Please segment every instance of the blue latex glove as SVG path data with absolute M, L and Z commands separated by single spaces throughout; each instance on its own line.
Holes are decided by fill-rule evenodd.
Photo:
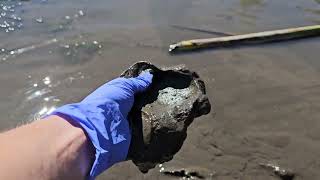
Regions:
M 117 78 L 101 86 L 79 103 L 65 105 L 55 110 L 52 114 L 57 115 L 66 116 L 81 126 L 85 131 L 90 139 L 96 150 L 95 157 L 95 161 L 89 175 L 89 179 L 93 179 L 102 172 L 118 162 L 126 160 L 131 139 L 131 134 L 128 121 L 127 120 L 127 116 L 134 102 L 134 94 L 146 90 L 152 81 L 153 75 L 148 72 L 144 72 L 135 78 Z

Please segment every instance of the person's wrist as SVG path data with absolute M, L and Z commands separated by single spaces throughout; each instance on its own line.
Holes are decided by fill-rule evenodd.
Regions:
M 65 105 L 56 109 L 51 115 L 58 115 L 70 121 L 80 125 L 87 134 L 92 144 L 95 151 L 94 159 L 89 175 L 88 179 L 93 179 L 100 174 L 105 170 L 109 168 L 116 163 L 123 161 L 126 159 L 131 139 L 130 131 L 127 119 L 124 117 L 119 109 L 119 104 L 112 100 L 106 99 L 97 99 L 89 102 L 85 101 L 78 103 Z
M 66 166 L 68 170 L 62 169 L 58 170 L 60 174 L 66 175 L 71 173 L 72 174 L 78 174 L 78 177 L 87 177 L 89 171 L 90 171 L 92 164 L 94 160 L 94 149 L 89 138 L 87 136 L 86 132 L 82 129 L 80 125 L 76 123 L 71 119 L 67 116 L 62 114 L 57 113 L 57 114 L 47 116 L 45 119 L 45 122 L 51 124 L 52 129 L 56 132 L 56 140 L 52 142 L 50 150 L 56 153 L 52 153 L 56 160 L 62 163 Z
M 81 159 L 81 163 L 79 163 L 79 169 L 81 170 L 81 174 L 85 175 L 86 176 L 90 170 L 94 160 L 95 150 L 95 149 L 90 140 L 86 132 L 80 125 L 67 115 L 60 113 L 55 113 L 54 115 L 50 115 L 52 116 L 60 118 L 60 119 L 65 121 L 71 125 L 72 126 L 69 126 L 70 131 L 72 130 L 70 129 L 76 130 L 80 133 L 82 137 L 85 137 L 85 140 L 81 149 L 80 148 Z

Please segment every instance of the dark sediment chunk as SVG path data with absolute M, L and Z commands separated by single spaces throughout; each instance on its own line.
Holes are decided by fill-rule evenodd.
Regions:
M 176 153 L 180 150 L 187 135 L 187 127 L 192 123 L 195 118 L 209 113 L 212 108 L 206 95 L 204 82 L 199 78 L 198 74 L 187 69 L 183 66 L 161 69 L 147 62 L 138 62 L 132 66 L 121 75 L 123 77 L 136 77 L 143 71 L 149 70 L 154 74 L 153 83 L 147 91 L 136 95 L 134 105 L 129 115 L 129 119 L 132 132 L 132 140 L 128 156 L 128 159 L 132 160 L 141 172 L 147 173 L 149 169 L 154 168 L 156 164 L 162 163 L 171 160 Z

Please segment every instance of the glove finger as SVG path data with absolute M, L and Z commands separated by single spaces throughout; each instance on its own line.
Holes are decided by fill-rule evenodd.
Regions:
M 133 78 L 129 78 L 128 81 L 129 85 L 130 83 L 131 88 L 134 93 L 145 91 L 151 84 L 152 83 L 153 75 L 149 72 L 144 72 L 139 75 L 140 76 Z

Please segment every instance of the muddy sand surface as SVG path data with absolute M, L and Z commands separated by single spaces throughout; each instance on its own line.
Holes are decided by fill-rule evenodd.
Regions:
M 26 122 L 44 114 L 65 103 L 76 102 L 98 86 L 116 77 L 129 66 L 137 61 L 146 60 L 159 66 L 169 66 L 183 64 L 200 75 L 205 82 L 208 96 L 213 106 L 212 112 L 195 120 L 188 130 L 188 136 L 180 152 L 169 162 L 152 170 L 147 174 L 143 174 L 129 161 L 114 166 L 99 177 L 100 180 L 123 179 L 180 179 L 181 174 L 188 178 L 221 179 L 280 179 L 267 164 L 294 172 L 294 179 L 320 179 L 320 167 L 320 63 L 319 59 L 320 39 L 316 38 L 275 44 L 218 49 L 172 56 L 167 53 L 168 45 L 180 40 L 212 37 L 218 35 L 175 27 L 180 26 L 236 34 L 316 24 L 320 21 L 320 3 L 316 0 L 299 1 L 255 0 L 220 0 L 216 1 L 202 0 L 140 0 L 108 1 L 96 0 L 38 1 L 1 1 L 2 4 L 10 5 L 17 2 L 14 12 L 1 8 L 0 12 L 13 13 L 21 18 L 23 26 L 8 30 L 0 28 L 0 112 L 2 116 L 0 120 L 0 129 L 5 130 Z M 163 173 L 182 169 L 198 172 L 196 173 Z M 20 20 L 8 18 L 7 23 Z M 1 16 L 0 23 L 4 23 L 5 19 Z

